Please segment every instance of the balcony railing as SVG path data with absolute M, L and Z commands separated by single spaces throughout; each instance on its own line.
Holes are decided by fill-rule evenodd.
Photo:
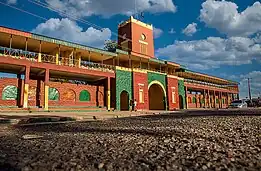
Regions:
M 114 73 L 115 69 L 115 67 L 110 65 L 103 64 L 90 62 L 84 61 L 82 61 L 81 64 L 81 68 L 95 70 L 107 72 L 111 72 Z
M 10 56 L 14 58 L 23 59 L 24 59 L 32 61 L 37 61 L 38 55 L 38 53 L 31 52 L 17 49 L 2 47 L 0 47 L 0 54 L 1 54 L 5 56 Z
M 205 85 L 212 86 L 220 88 L 225 88 L 231 90 L 238 90 L 236 88 L 230 87 L 227 85 L 221 85 L 210 83 L 200 81 L 188 79 L 184 79 L 185 82 L 194 83 L 200 84 L 203 85 L 201 84 Z
M 79 60 L 68 57 L 61 57 L 59 56 L 58 58 L 55 56 L 47 54 L 42 54 L 41 52 L 41 61 L 44 63 L 48 63 L 60 65 L 64 66 L 77 67 L 85 69 L 114 73 L 115 69 L 115 67 L 110 65 L 103 64 L 91 62 L 82 61 L 80 65 L 79 64 Z M 9 48 L 3 47 L 0 46 L 0 55 L 8 56 L 19 59 L 24 59 L 36 62 L 38 61 L 39 53 L 31 52 L 18 49 Z

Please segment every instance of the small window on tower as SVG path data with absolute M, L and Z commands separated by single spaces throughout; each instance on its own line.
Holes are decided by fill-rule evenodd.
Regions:
M 145 44 L 140 43 L 140 53 L 145 54 L 146 56 L 147 52 L 147 45 Z

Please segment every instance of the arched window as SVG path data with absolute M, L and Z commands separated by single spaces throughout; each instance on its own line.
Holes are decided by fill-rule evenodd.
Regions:
M 79 100 L 82 101 L 90 101 L 91 100 L 90 93 L 86 90 L 84 90 L 80 92 Z
M 17 100 L 18 96 L 18 90 L 16 86 L 13 86 L 9 85 L 5 87 L 2 92 L 2 99 L 5 100 Z
M 59 99 L 59 93 L 57 89 L 55 88 L 49 88 L 49 100 L 56 101 L 60 100 Z

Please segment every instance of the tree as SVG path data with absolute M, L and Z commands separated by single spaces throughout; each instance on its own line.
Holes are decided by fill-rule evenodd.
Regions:
M 118 46 L 116 41 L 114 40 L 108 40 L 106 41 L 105 42 L 104 49 L 110 51 L 111 52 L 115 52 L 117 48 L 117 46 Z

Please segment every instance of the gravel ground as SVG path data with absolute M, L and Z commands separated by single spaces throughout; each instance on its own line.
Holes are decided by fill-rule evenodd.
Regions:
M 129 118 L 125 118 L 103 121 L 46 125 L 19 127 L 14 128 L 6 127 L 0 127 L 0 170 L 111 170 L 132 170 L 136 171 L 141 170 L 261 170 L 261 116 L 189 116 L 185 114 L 180 115 L 176 114 L 159 115 Z M 38 138 L 26 139 L 22 136 L 31 134 L 40 136 Z

